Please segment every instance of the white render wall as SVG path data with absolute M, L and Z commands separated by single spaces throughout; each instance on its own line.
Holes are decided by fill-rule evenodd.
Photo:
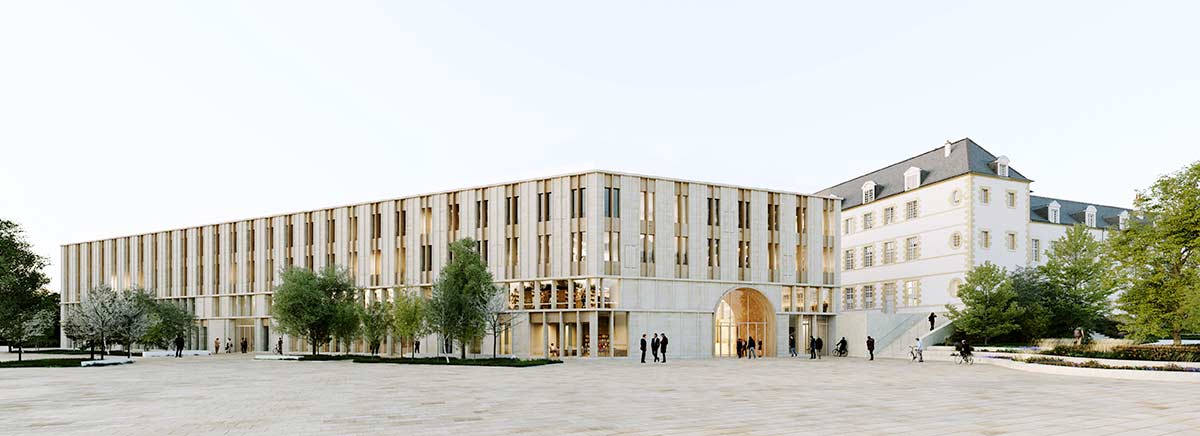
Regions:
M 841 279 L 843 288 L 855 288 L 855 309 L 863 309 L 862 285 L 875 285 L 875 310 L 881 309 L 883 301 L 883 283 L 895 282 L 898 295 L 902 294 L 904 281 L 915 280 L 920 282 L 920 308 L 939 307 L 956 300 L 949 296 L 949 285 L 953 279 L 962 277 L 969 263 L 971 204 L 969 197 L 971 177 L 962 176 L 926 186 L 843 211 L 842 221 L 854 217 L 854 227 L 848 235 L 843 231 L 839 266 L 844 267 L 845 250 L 854 250 L 855 269 L 843 270 Z M 906 249 L 905 244 L 908 237 L 918 237 L 920 242 L 920 254 L 916 260 L 905 260 Z M 897 263 L 884 264 L 883 243 L 889 241 L 896 242 Z M 873 246 L 875 251 L 875 266 L 864 268 L 862 251 L 865 246 Z M 917 219 L 905 220 L 905 204 L 914 200 L 918 201 L 919 213 Z M 895 207 L 897 220 L 894 224 L 883 225 L 883 214 L 886 207 Z M 863 230 L 863 215 L 869 212 L 875 215 L 874 229 Z M 958 248 L 952 247 L 951 238 L 956 233 L 963 237 L 963 244 Z M 904 311 L 913 309 L 898 302 L 895 310 Z M 955 191 L 961 196 L 957 205 L 953 200 Z

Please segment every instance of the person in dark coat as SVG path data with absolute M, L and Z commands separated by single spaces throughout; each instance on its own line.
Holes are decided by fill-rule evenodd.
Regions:
M 815 354 L 818 360 L 819 358 L 820 360 L 823 347 L 823 342 L 822 338 L 819 337 L 815 339 L 815 345 L 816 347 Z
M 641 363 L 646 363 L 647 337 L 644 333 L 640 341 Z
M 738 359 L 743 358 L 746 345 L 744 339 L 739 337 L 736 344 L 737 348 L 737 355 Z
M 668 339 L 665 333 L 662 333 L 660 342 L 659 346 L 660 352 L 662 356 L 662 363 L 666 363 L 667 353 Z
M 241 342 L 240 343 L 240 347 L 241 353 L 245 354 L 247 352 L 248 348 L 248 342 L 246 338 L 242 338 Z
M 653 360 L 655 363 L 659 362 L 659 354 L 660 340 L 659 336 L 656 332 L 652 338 L 651 345 L 651 351 L 653 356 Z
M 789 334 L 788 340 L 788 344 L 790 357 L 797 357 L 796 346 L 795 338 L 793 334 Z
M 930 331 L 933 331 L 935 327 L 935 321 L 937 317 L 936 313 L 931 312 L 928 318 L 928 320 L 930 324 Z
M 754 359 L 757 358 L 757 353 L 756 346 L 757 344 L 754 338 L 750 336 L 747 342 L 747 353 L 750 359 Z
M 184 345 L 184 339 L 180 336 L 178 334 L 174 341 L 175 348 L 176 350 L 175 357 L 180 358 L 182 357 L 182 352 Z
M 875 348 L 875 340 L 872 336 L 868 336 L 866 342 L 867 349 L 870 356 L 869 360 L 873 361 L 874 359 L 873 352 Z
M 809 342 L 810 360 L 817 358 L 816 351 L 816 337 L 810 336 Z

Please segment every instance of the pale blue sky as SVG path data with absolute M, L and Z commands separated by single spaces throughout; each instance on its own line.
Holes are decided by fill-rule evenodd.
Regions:
M 1127 206 L 1135 190 L 1199 157 L 1200 116 L 1199 2 L 754 2 L 608 2 L 582 5 L 578 2 L 26 2 L 0 3 L 0 216 L 23 224 L 39 250 L 57 261 L 60 244 L 579 170 L 597 168 L 810 192 L 969 135 L 994 153 L 1007 155 L 1039 194 Z

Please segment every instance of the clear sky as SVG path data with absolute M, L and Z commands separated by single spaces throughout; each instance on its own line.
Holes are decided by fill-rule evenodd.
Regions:
M 21 223 L 40 252 L 52 257 L 56 291 L 61 244 L 594 168 L 812 192 L 968 135 L 995 154 L 1007 155 L 1040 194 L 1127 207 L 1136 190 L 1200 157 L 1200 25 L 1200 2 L 667 2 L 401 2 L 213 1 L 82 2 L 0 2 L 0 217 Z

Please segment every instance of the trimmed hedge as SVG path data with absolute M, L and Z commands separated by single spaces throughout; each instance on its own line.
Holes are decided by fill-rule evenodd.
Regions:
M 1041 354 L 1072 357 L 1125 360 L 1163 361 L 1200 362 L 1200 346 L 1196 345 L 1172 346 L 1118 346 L 1107 352 L 1090 350 L 1086 347 L 1072 346 L 1060 346 Z
M 1036 357 L 1033 357 L 1022 360 L 1018 360 L 1026 363 L 1079 368 L 1104 369 L 1133 370 L 1156 371 L 1179 372 L 1189 372 L 1200 373 L 1200 368 L 1184 367 L 1172 364 L 1168 364 L 1163 366 L 1115 366 L 1102 364 L 1094 360 L 1080 363 L 1067 361 L 1059 358 Z
M 31 359 L 19 361 L 12 361 L 0 362 L 0 368 L 23 368 L 46 367 L 52 367 L 56 368 L 61 367 L 81 367 L 81 362 L 88 360 L 79 358 L 56 358 L 54 359 Z
M 535 359 L 527 360 L 503 358 L 465 359 L 450 358 L 448 362 L 445 357 L 399 358 L 390 358 L 374 356 L 342 355 L 304 355 L 301 360 L 306 361 L 351 361 L 355 363 L 377 363 L 400 364 L 429 365 L 470 366 L 507 367 L 530 367 L 562 363 L 562 360 Z
M 93 354 L 87 350 L 61 349 L 45 349 L 38 351 L 28 349 L 24 350 L 26 354 L 41 354 L 64 355 L 89 355 Z M 122 351 L 115 352 L 110 350 L 103 355 L 108 356 L 126 357 L 126 353 Z M 142 352 L 135 351 L 131 354 L 135 357 L 142 357 Z M 97 351 L 94 354 L 99 357 L 101 352 Z

